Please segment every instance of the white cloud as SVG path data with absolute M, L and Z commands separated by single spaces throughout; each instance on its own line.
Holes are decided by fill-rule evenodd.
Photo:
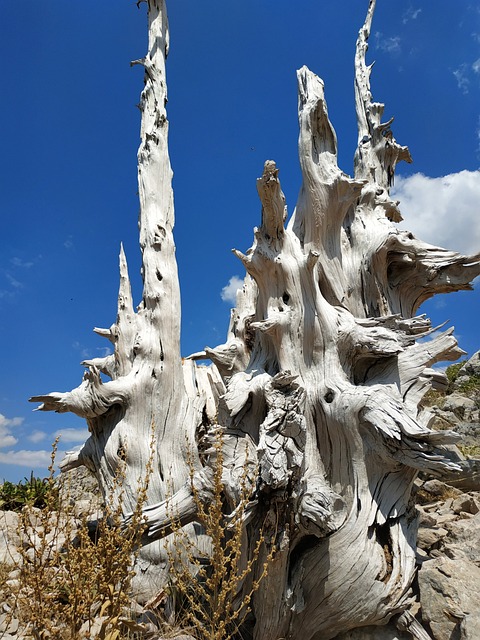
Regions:
M 6 427 L 0 426 L 0 448 L 10 447 L 15 445 L 19 441 Z
M 479 58 L 472 64 L 472 68 L 475 73 L 479 73 L 480 75 L 480 58 Z
M 51 451 L 39 450 L 40 451 L 22 450 L 16 451 L 0 452 L 0 463 L 3 464 L 27 467 L 31 469 L 37 469 L 42 468 L 47 469 L 51 462 Z
M 31 268 L 34 264 L 32 261 L 28 262 L 19 257 L 13 257 L 10 262 L 13 266 L 21 268 L 27 269 Z
M 220 295 L 223 301 L 233 304 L 236 304 L 236 295 L 238 290 L 242 288 L 243 284 L 243 280 L 239 277 L 235 275 L 231 277 L 228 283 L 222 290 Z
M 15 417 L 10 419 L 5 417 L 3 414 L 0 414 L 0 427 L 14 427 L 19 426 L 24 422 L 24 418 L 22 417 Z
M 23 284 L 10 273 L 6 271 L 5 276 L 8 281 L 13 288 L 18 289 L 23 288 Z
M 377 31 L 375 34 L 375 42 L 376 48 L 387 53 L 396 54 L 400 53 L 401 49 L 401 39 L 399 36 L 389 37 L 385 37 L 383 33 Z
M 15 437 L 11 431 L 11 427 L 15 427 L 21 425 L 24 419 L 20 417 L 10 418 L 12 419 L 7 418 L 2 414 L 0 414 L 0 448 L 2 448 L 14 446 L 18 442 L 18 438 Z
M 74 247 L 73 236 L 71 235 L 70 234 L 64 242 L 63 245 L 68 250 L 73 248 Z
M 452 72 L 457 82 L 458 88 L 466 95 L 469 91 L 470 81 L 468 77 L 468 67 L 466 64 L 462 64 L 459 68 Z
M 395 187 L 392 191 L 392 198 L 400 200 L 400 208 L 404 221 L 400 227 L 410 231 L 419 238 L 431 244 L 457 251 L 466 255 L 480 253 L 480 171 L 464 171 L 436 178 L 432 178 L 418 173 L 406 178 L 397 175 Z
M 91 359 L 97 357 L 105 357 L 112 354 L 113 350 L 109 346 L 101 347 L 86 346 L 78 341 L 74 341 L 72 344 L 72 348 L 80 352 L 80 355 L 83 360 Z
M 79 429 L 70 428 L 66 428 L 61 430 L 56 431 L 55 437 L 60 437 L 62 443 L 70 442 L 84 442 L 90 436 L 88 429 L 78 428 Z
M 402 22 L 405 24 L 409 21 L 411 20 L 415 20 L 422 11 L 422 8 L 414 9 L 412 6 L 405 11 Z
M 40 430 L 35 430 L 27 436 L 28 440 L 33 443 L 37 443 L 43 441 L 46 437 L 48 435 L 44 432 Z

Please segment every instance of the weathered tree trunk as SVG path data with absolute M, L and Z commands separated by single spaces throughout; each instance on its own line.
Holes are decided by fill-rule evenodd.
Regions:
M 149 52 L 144 60 L 146 85 L 142 94 L 142 140 L 139 152 L 140 240 L 143 256 L 144 297 L 135 313 L 123 250 L 120 259 L 120 288 L 116 323 L 109 330 L 96 330 L 113 342 L 114 355 L 87 362 L 83 383 L 74 391 L 34 397 L 42 410 L 71 411 L 87 419 L 91 435 L 79 454 L 67 456 L 63 468 L 85 465 L 94 471 L 106 496 L 122 458 L 126 464 L 126 511 L 134 509 L 138 479 L 144 472 L 154 434 L 154 466 L 145 513 L 149 522 L 149 541 L 140 554 L 140 575 L 148 592 L 150 576 L 160 586 L 168 570 L 163 544 L 168 539 L 171 510 L 164 501 L 168 494 L 183 525 L 197 519 L 188 475 L 193 464 L 195 489 L 207 501 L 211 491 L 210 457 L 198 455 L 200 435 L 220 430 L 223 435 L 224 493 L 231 510 L 238 504 L 240 478 L 247 467 L 253 500 L 245 522 L 246 556 L 253 554 L 259 522 L 277 546 L 277 554 L 253 601 L 253 636 L 258 640 L 285 638 L 327 640 L 352 627 L 385 623 L 393 614 L 403 614 L 402 621 L 416 638 L 426 637 L 408 617 L 415 566 L 416 519 L 409 497 L 418 469 L 438 474 L 456 469 L 443 446 L 456 440 L 455 433 L 431 431 L 429 415 L 419 404 L 429 387 L 445 384 L 444 376 L 430 367 L 439 360 L 455 360 L 461 353 L 451 331 L 434 333 L 427 318 L 414 315 L 420 304 L 434 294 L 470 288 L 469 282 L 480 273 L 480 256 L 466 257 L 425 243 L 395 228 L 401 213 L 389 194 L 398 160 L 412 161 L 407 148 L 394 141 L 389 122 L 382 123 L 383 104 L 373 102 L 365 58 L 375 0 L 370 1 L 366 21 L 359 34 L 355 63 L 355 90 L 359 138 L 353 179 L 338 169 L 336 135 L 328 118 L 322 81 L 305 67 L 298 72 L 300 137 L 299 150 L 303 184 L 295 212 L 286 227 L 285 201 L 274 162 L 268 160 L 257 186 L 262 206 L 262 221 L 246 254 L 235 251 L 248 272 L 232 316 L 226 343 L 181 360 L 179 345 L 179 290 L 174 252 L 171 174 L 167 145 L 165 62 L 169 40 L 164 0 L 149 0 Z M 208 367 L 195 362 L 206 357 L 212 361 Z M 103 384 L 100 371 L 112 378 Z M 266 549 L 257 560 L 260 568 Z

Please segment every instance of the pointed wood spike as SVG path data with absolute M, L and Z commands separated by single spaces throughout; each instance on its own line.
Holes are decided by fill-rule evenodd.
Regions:
M 393 184 L 396 163 L 401 160 L 412 162 L 411 157 L 407 147 L 399 145 L 395 140 L 390 129 L 393 118 L 384 123 L 380 122 L 384 109 L 384 105 L 373 101 L 370 84 L 370 78 L 372 65 L 366 65 L 366 56 L 375 6 L 375 0 L 370 1 L 364 25 L 360 29 L 356 45 L 355 64 L 355 97 L 358 131 L 358 145 L 355 155 L 355 177 L 368 179 L 388 191 Z M 390 206 L 389 210 L 391 219 L 396 221 L 400 220 L 400 213 Z
M 118 298 L 117 315 L 117 325 L 121 324 L 122 320 L 126 317 L 134 314 L 134 307 L 133 302 L 127 262 L 123 246 L 122 243 L 120 247 L 119 264 L 120 278 Z
M 324 85 L 323 80 L 304 66 L 297 73 L 297 79 L 299 99 L 299 116 L 300 126 L 299 149 L 300 160 L 307 159 L 317 165 L 322 166 L 328 175 L 333 169 L 338 171 L 337 162 L 337 139 L 336 134 L 328 116 L 328 112 L 324 94 Z
M 116 336 L 115 347 L 115 375 L 118 377 L 126 374 L 131 370 L 136 331 L 136 320 L 127 263 L 123 245 L 122 243 L 120 247 L 119 262 L 120 280 L 117 307 Z
M 247 271 L 253 278 L 256 273 L 256 270 L 253 263 L 252 258 L 248 255 L 247 255 L 236 249 L 232 249 L 232 253 L 241 261 Z
M 107 338 L 110 342 L 114 343 L 115 341 L 115 333 L 112 329 L 112 327 L 108 329 L 104 328 L 93 327 L 93 332 L 102 337 L 103 337 Z

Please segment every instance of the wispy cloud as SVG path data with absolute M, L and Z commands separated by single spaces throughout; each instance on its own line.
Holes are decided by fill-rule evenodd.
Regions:
M 228 283 L 222 290 L 220 295 L 223 301 L 233 304 L 236 304 L 236 295 L 238 290 L 242 288 L 243 284 L 243 280 L 239 277 L 235 275 L 231 277 Z
M 0 299 L 15 298 L 24 286 L 22 279 L 26 271 L 32 268 L 36 264 L 36 259 L 32 259 L 26 260 L 18 255 L 10 258 L 0 270 L 0 275 L 4 281 L 4 285 L 0 290 Z
M 28 440 L 33 443 L 38 443 L 42 441 L 44 441 L 47 436 L 48 435 L 44 432 L 40 430 L 34 430 L 34 431 L 30 433 L 27 437 L 27 441 Z
M 457 82 L 457 86 L 464 94 L 468 94 L 470 90 L 472 82 L 473 74 L 480 75 L 480 57 L 472 63 L 462 63 L 457 69 L 452 72 Z
M 404 12 L 402 21 L 404 25 L 405 24 L 410 21 L 413 20 L 417 19 L 418 15 L 422 12 L 422 8 L 416 8 L 410 7 Z
M 470 81 L 468 75 L 468 65 L 464 62 L 460 67 L 452 72 L 457 82 L 458 88 L 465 94 L 469 93 Z
M 19 289 L 23 287 L 23 284 L 9 272 L 5 272 L 5 276 L 10 285 L 15 289 Z
M 387 37 L 381 32 L 377 31 L 375 34 L 375 45 L 377 49 L 391 54 L 396 54 L 400 53 L 401 49 L 401 39 L 399 36 Z
M 12 258 L 11 257 L 10 263 L 15 267 L 21 268 L 24 269 L 28 269 L 35 265 L 33 261 L 26 261 L 21 258 L 17 256 Z
M 407 229 L 426 242 L 460 252 L 466 255 L 471 255 L 480 251 L 480 221 L 478 215 L 480 196 L 480 171 L 465 171 L 458 172 L 441 177 L 433 178 L 418 173 L 406 178 L 398 176 L 392 196 L 400 201 L 400 207 L 404 220 L 402 227 Z
M 63 244 L 66 249 L 70 249 L 74 247 L 73 239 L 73 235 L 69 235 Z
M 110 346 L 101 347 L 90 347 L 84 345 L 78 341 L 74 341 L 72 344 L 72 348 L 80 352 L 82 360 L 90 359 L 98 357 L 106 357 L 114 352 Z

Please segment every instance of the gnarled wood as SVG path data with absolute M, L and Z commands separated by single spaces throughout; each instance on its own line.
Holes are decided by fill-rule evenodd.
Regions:
M 173 242 L 173 205 L 167 143 L 165 60 L 169 40 L 164 0 L 149 0 L 149 53 L 139 63 L 145 66 L 145 86 L 142 96 L 142 140 L 139 152 L 140 234 L 144 284 L 141 305 L 134 311 L 125 256 L 121 249 L 117 320 L 111 328 L 96 330 L 113 344 L 113 355 L 85 362 L 87 369 L 82 385 L 73 391 L 34 397 L 43 410 L 72 411 L 87 418 L 91 436 L 79 452 L 66 456 L 65 470 L 83 464 L 94 470 L 106 497 L 122 459 L 126 466 L 125 518 L 135 505 L 136 488 L 150 454 L 150 437 L 154 435 L 154 470 L 145 511 L 148 527 L 139 562 L 139 583 L 161 585 L 169 571 L 163 545 L 172 530 L 172 512 L 183 526 L 200 519 L 195 504 L 199 496 L 207 505 L 212 496 L 212 472 L 218 452 L 212 444 L 221 434 L 226 527 L 241 498 L 240 485 L 246 481 L 252 496 L 244 515 L 245 562 L 253 556 L 260 524 L 269 542 L 256 560 L 257 579 L 273 542 L 278 550 L 253 600 L 252 614 L 246 623 L 255 640 L 293 639 L 326 640 L 357 626 L 385 623 L 393 614 L 400 614 L 399 624 L 417 638 L 425 637 L 410 613 L 411 584 L 415 574 L 416 521 L 409 496 L 418 470 L 434 474 L 455 473 L 460 467 L 446 454 L 445 445 L 456 441 L 455 433 L 431 431 L 431 416 L 420 404 L 428 388 L 445 385 L 445 376 L 431 366 L 442 360 L 455 360 L 461 353 L 450 329 L 440 334 L 425 316 L 414 316 L 420 304 L 433 294 L 471 288 L 469 282 L 480 273 L 480 254 L 469 258 L 423 242 L 394 226 L 401 218 L 399 208 L 389 195 L 397 161 L 411 161 L 409 151 L 394 140 L 390 120 L 382 123 L 383 105 L 373 101 L 366 55 L 375 2 L 371 0 L 357 43 L 355 62 L 355 93 L 359 134 L 353 179 L 337 167 L 337 137 L 328 117 L 323 82 L 304 66 L 298 73 L 299 103 L 299 152 L 303 182 L 295 212 L 289 222 L 276 164 L 269 160 L 256 184 L 263 212 L 250 249 L 244 253 L 234 250 L 247 272 L 224 344 L 197 352 L 182 361 L 179 348 L 179 292 Z M 240 585 L 239 603 L 250 588 L 246 580 Z M 100 371 L 112 379 L 103 383 Z M 209 367 L 197 362 L 208 357 Z

